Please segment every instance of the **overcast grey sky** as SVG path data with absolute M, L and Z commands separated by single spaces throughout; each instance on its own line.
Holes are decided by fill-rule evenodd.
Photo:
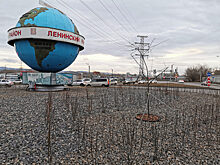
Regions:
M 123 73 L 127 72 L 138 73 L 138 67 L 130 56 L 131 53 L 128 41 L 131 43 L 138 41 L 136 35 L 148 35 L 149 37 L 145 42 L 150 42 L 155 37 L 154 45 L 167 39 L 167 41 L 154 48 L 149 55 L 147 62 L 150 69 L 161 69 L 172 64 L 179 69 L 180 73 L 184 73 L 184 70 L 189 66 L 200 64 L 205 64 L 213 68 L 220 66 L 220 58 L 216 57 L 220 54 L 220 18 L 220 0 L 139 0 L 62 0 L 46 0 L 52 5 L 67 14 L 73 20 L 82 36 L 86 37 L 85 48 L 79 55 L 73 64 L 65 70 L 87 70 L 89 63 L 92 71 L 104 71 L 111 72 L 111 69 L 118 73 Z M 20 61 L 13 47 L 7 45 L 7 30 L 15 26 L 21 15 L 36 7 L 39 7 L 38 0 L 0 0 L 0 66 L 15 67 L 20 67 Z M 88 5 L 97 15 L 91 12 L 81 1 Z M 103 3 L 108 10 L 105 9 L 102 5 Z M 109 10 L 114 16 L 114 17 L 108 12 Z M 23 67 L 29 67 L 23 64 Z M 68 7 L 64 6 L 68 3 Z

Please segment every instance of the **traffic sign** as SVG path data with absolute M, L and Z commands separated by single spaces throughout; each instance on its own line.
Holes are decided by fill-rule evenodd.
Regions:
M 211 76 L 211 73 L 209 72 L 207 72 L 207 76 Z

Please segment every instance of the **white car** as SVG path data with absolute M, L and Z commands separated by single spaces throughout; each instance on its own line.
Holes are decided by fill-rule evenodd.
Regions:
M 144 84 L 148 82 L 145 80 L 141 80 L 137 82 L 139 83 L 137 84 Z
M 201 85 L 208 86 L 208 82 L 206 81 L 205 81 L 201 83 Z
M 89 78 L 83 78 L 82 80 L 85 86 L 91 82 L 91 79 Z
M 151 84 L 152 83 L 158 83 L 156 79 L 152 80 Z
M 81 79 L 77 79 L 79 80 L 76 80 L 72 82 L 72 86 L 85 86 L 84 81 Z
M 13 84 L 13 82 L 9 80 L 4 79 L 0 79 L 0 85 L 9 86 L 10 88 Z
M 184 80 L 179 80 L 178 83 L 184 83 Z
M 14 80 L 13 83 L 16 84 L 21 84 L 22 82 L 22 80 Z
M 125 79 L 124 84 L 135 84 L 135 81 L 132 79 Z
M 110 81 L 110 85 L 117 85 L 117 80 L 113 79 L 111 80 Z
M 109 87 L 109 82 L 108 78 L 95 78 L 97 79 L 92 79 L 92 81 L 86 85 L 89 86 L 93 86 L 96 87 L 94 86 L 98 87 L 102 87 L 100 86 L 105 87 Z

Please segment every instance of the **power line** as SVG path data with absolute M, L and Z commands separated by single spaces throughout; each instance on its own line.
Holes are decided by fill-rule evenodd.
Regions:
M 58 2 L 58 0 L 55 0 L 63 6 L 70 9 L 72 13 L 73 13 L 82 19 L 88 24 L 95 29 L 100 32 L 103 36 L 102 36 L 98 33 L 98 35 L 102 37 L 105 36 L 111 38 L 109 39 L 115 42 L 115 40 L 106 32 L 100 29 L 97 25 L 93 23 L 86 17 L 82 15 L 81 15 L 77 13 L 81 13 L 79 11 L 75 12 L 72 7 L 71 7 L 66 3 L 62 0 L 60 0 L 61 2 Z M 97 34 L 97 32 L 93 30 L 90 28 L 89 29 L 91 30 Z M 62 5 L 61 1 L 62 2 L 64 3 Z M 87 28 L 89 27 L 87 26 L 86 26 Z
M 137 33 L 138 33 L 137 30 L 133 25 L 127 18 L 126 16 L 115 2 L 116 1 L 112 0 L 113 3 L 121 14 L 122 16 L 127 22 L 130 26 L 130 28 L 131 26 L 133 30 Z
M 112 31 L 122 38 L 124 40 L 130 44 L 131 44 L 131 42 L 123 36 L 116 31 L 113 30 L 107 22 L 103 19 L 101 18 L 103 17 L 101 17 L 91 8 L 84 2 L 81 0 L 79 1 L 90 11 L 98 18 Z
M 59 0 L 62 2 L 60 2 L 57 0 L 56 1 L 64 7 L 67 8 L 69 8 L 72 13 L 76 15 L 82 19 L 86 22 L 86 24 L 79 20 L 75 18 L 74 19 L 81 24 L 95 33 L 101 38 L 103 38 L 103 36 L 105 36 L 110 39 L 108 39 L 105 41 L 112 42 L 114 44 L 116 44 L 118 46 L 125 46 L 122 44 L 120 44 L 112 38 L 108 36 L 110 34 L 103 32 L 101 32 L 103 31 L 99 29 L 97 25 L 93 26 L 95 25 L 91 24 L 91 21 L 86 21 L 89 19 L 86 17 L 82 18 L 84 17 L 82 16 L 73 10 L 69 5 L 64 2 L 65 1 Z M 100 32 L 97 32 L 98 31 Z
M 130 31 L 116 18 L 118 17 L 115 17 L 113 13 L 109 10 L 101 0 L 98 0 L 99 2 L 108 13 L 113 17 L 116 21 L 124 30 L 128 32 L 129 35 L 130 33 Z
M 102 31 L 98 29 L 94 30 L 95 28 L 89 21 L 87 23 L 91 25 L 89 26 L 88 25 L 75 18 L 73 19 L 77 21 L 76 22 L 80 23 L 80 24 L 89 29 L 95 33 L 101 38 L 103 38 L 103 36 L 105 36 L 110 37 L 108 36 L 104 33 L 102 33 Z M 76 12 L 74 12 L 72 8 L 68 6 L 69 5 L 64 2 L 65 1 L 59 0 L 61 1 L 65 4 L 64 5 L 60 2 L 57 0 L 55 0 L 65 8 L 69 8 L 73 14 L 78 15 L 80 18 L 81 16 Z M 54 8 L 52 4 L 45 0 L 40 0 L 40 4 L 44 6 L 50 7 Z M 113 39 L 110 39 L 113 41 L 111 41 L 108 39 L 109 40 L 105 40 L 107 41 L 117 45 L 118 46 L 124 46 L 123 44 L 119 44 L 118 42 Z M 84 18 L 88 20 L 88 18 L 84 17 Z M 90 26 L 91 26 L 94 28 L 93 30 Z M 96 32 L 99 31 L 100 31 L 100 33 Z M 102 35 L 100 34 L 101 32 L 102 34 Z
M 79 19 L 73 18 L 78 22 L 92 31 L 98 35 L 101 36 L 101 35 L 94 30 L 90 28 L 90 27 L 78 20 Z M 66 8 L 63 4 L 58 1 L 57 0 L 58 3 L 62 5 L 62 6 Z M 50 3 L 45 0 L 46 2 L 50 4 Z M 72 11 L 71 10 L 71 12 L 72 12 Z
M 92 29 L 86 24 L 83 23 L 77 19 L 74 18 L 74 20 L 75 20 L 79 23 L 83 25 L 85 27 L 89 29 L 95 33 L 102 39 L 104 37 L 101 35 L 96 31 Z M 46 6 L 54 8 L 52 4 L 45 0 L 43 1 L 41 0 L 41 3 L 39 4 Z M 125 45 L 119 44 L 120 43 L 109 41 L 116 45 L 119 46 L 123 46 Z M 62 5 L 63 7 L 68 8 L 66 7 L 61 3 L 56 0 L 56 1 Z M 72 13 L 74 13 L 76 12 L 73 12 L 71 8 L 69 7 Z M 110 40 L 106 40 L 108 41 Z M 42 3 L 43 2 L 45 3 Z
M 151 45 L 151 49 L 153 47 L 155 47 L 161 44 L 162 43 L 166 42 L 170 39 L 165 39 L 167 40 L 164 40 L 152 46 Z
M 132 19 L 135 24 L 137 24 L 136 20 L 133 16 L 129 11 L 127 7 L 125 6 L 127 5 L 123 5 L 125 10 L 130 17 Z M 121 0 L 122 3 L 125 4 L 127 4 L 123 1 L 125 0 Z
M 75 12 L 70 6 L 71 5 L 69 5 L 62 0 L 59 0 L 62 2 L 60 2 L 57 0 L 56 1 L 65 8 L 70 10 L 70 12 L 71 12 L 75 15 L 76 15 L 80 18 L 81 18 L 80 20 L 75 18 L 73 19 L 76 21 L 88 29 L 89 29 L 96 34 L 102 39 L 102 43 L 104 41 L 109 42 L 116 45 L 121 47 L 122 46 L 126 46 L 122 44 L 117 41 L 110 36 L 110 33 L 108 37 L 108 35 L 109 34 L 101 31 L 104 31 L 100 29 L 97 25 L 93 26 L 92 22 L 86 17 L 79 14 L 77 13 L 81 13 L 79 11 Z M 50 7 L 54 8 L 52 4 L 45 0 L 40 0 L 46 2 L 46 4 L 52 6 Z M 103 41 L 103 36 L 107 36 L 104 40 Z M 130 45 L 135 45 L 133 44 L 132 43 L 128 41 Z M 102 33 L 100 33 L 96 32 L 98 31 Z M 85 21 L 81 21 L 81 19 L 83 20 Z M 124 48 L 123 51 L 125 51 Z M 83 23 L 86 22 L 88 23 Z M 42 5 L 44 5 L 43 3 Z M 92 27 L 94 28 L 91 28 Z M 97 30 L 94 30 L 95 29 Z M 109 39 L 106 39 L 107 38 Z
M 60 0 L 61 1 L 69 8 L 70 8 L 71 11 L 76 15 L 82 19 L 86 21 L 84 22 L 88 22 L 86 23 L 91 25 L 89 26 L 91 26 L 95 29 L 99 29 L 97 30 L 99 31 L 103 34 L 102 35 L 106 36 L 110 38 L 110 40 L 114 41 L 116 40 L 112 38 L 111 35 L 112 34 L 110 34 L 105 31 L 103 32 L 104 31 L 100 28 L 101 27 L 97 25 L 90 20 L 88 19 L 90 18 L 88 18 L 82 14 L 77 14 L 80 13 L 78 10 L 74 9 L 73 11 L 73 8 L 71 7 L 66 3 L 62 0 Z M 75 10 L 76 10 L 76 12 L 74 11 Z M 59 0 L 57 0 L 55 0 L 57 1 Z M 61 2 L 57 2 L 59 3 Z

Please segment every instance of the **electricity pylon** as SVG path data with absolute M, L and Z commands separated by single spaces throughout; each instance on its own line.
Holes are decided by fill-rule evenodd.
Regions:
M 147 79 L 149 75 L 148 72 L 147 63 L 146 65 L 145 57 L 148 57 L 149 56 L 148 52 L 149 54 L 150 47 L 150 43 L 146 43 L 144 42 L 145 38 L 149 37 L 148 36 L 144 36 L 138 35 L 139 36 L 136 36 L 140 38 L 140 42 L 136 42 L 134 43 L 138 46 L 134 49 L 136 50 L 140 53 L 139 54 L 135 54 L 135 55 L 140 57 L 139 68 L 139 72 L 138 79 L 141 79 L 146 78 L 145 74 L 144 73 L 145 68 L 144 70 L 145 66 L 146 68 L 147 74 Z

